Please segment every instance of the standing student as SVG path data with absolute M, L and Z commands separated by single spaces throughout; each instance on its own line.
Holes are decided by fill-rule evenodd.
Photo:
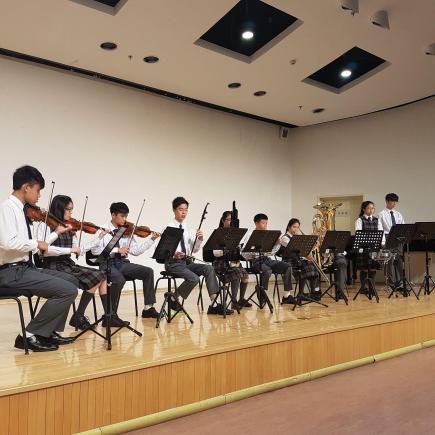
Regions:
M 365 201 L 361 204 L 361 208 L 359 216 L 355 222 L 355 230 L 371 231 L 382 230 L 382 225 L 378 218 L 374 216 L 375 210 L 375 204 L 371 201 Z M 376 273 L 375 269 L 379 269 L 379 263 L 371 259 L 368 254 L 359 254 L 357 257 L 357 267 L 360 271 L 360 282 L 363 282 L 367 277 L 372 280 L 374 280 Z M 370 273 L 367 273 L 370 265 Z
M 62 234 L 49 246 L 42 263 L 44 269 L 57 270 L 73 276 L 79 281 L 79 288 L 83 290 L 80 301 L 75 313 L 71 318 L 69 324 L 74 327 L 83 330 L 91 326 L 89 321 L 85 314 L 86 308 L 98 289 L 105 314 L 107 311 L 107 283 L 105 273 L 94 268 L 86 267 L 76 264 L 71 257 L 71 253 L 79 256 L 85 254 L 83 253 L 91 248 L 83 249 L 79 247 L 77 236 L 69 230 Z M 72 212 L 74 207 L 72 199 L 68 196 L 62 195 L 58 195 L 53 198 L 50 208 L 50 212 L 53 216 L 62 221 L 69 221 L 72 217 Z M 42 221 L 38 226 L 37 233 L 41 240 L 45 234 L 50 238 L 51 230 Z
M 206 314 L 211 314 L 224 315 L 224 310 L 222 304 L 214 303 L 219 293 L 219 288 L 218 281 L 213 266 L 206 264 L 200 264 L 191 261 L 189 257 L 194 253 L 198 252 L 201 246 L 203 239 L 203 234 L 201 230 L 194 232 L 189 228 L 185 221 L 188 213 L 189 205 L 188 201 L 182 197 L 177 197 L 172 201 L 172 206 L 174 217 L 166 226 L 183 229 L 183 235 L 173 258 L 167 260 L 165 264 L 165 269 L 179 278 L 184 278 L 183 283 L 177 287 L 176 294 L 183 299 L 187 298 L 193 289 L 199 282 L 199 277 L 204 276 L 211 303 Z M 226 310 L 226 315 L 233 314 L 233 310 Z
M 70 307 L 77 295 L 77 285 L 61 278 L 64 274 L 57 272 L 48 273 L 34 267 L 32 260 L 32 254 L 38 251 L 45 253 L 52 242 L 67 229 L 59 227 L 44 241 L 34 238 L 31 224 L 27 218 L 25 211 L 25 204 L 35 205 L 40 197 L 40 190 L 44 188 L 45 181 L 42 175 L 36 168 L 29 166 L 24 166 L 17 169 L 13 175 L 13 191 L 9 198 L 0 204 L 0 289 L 16 290 L 18 295 L 21 290 L 27 290 L 47 300 L 40 310 L 27 326 L 25 336 L 17 335 L 15 342 L 15 348 L 24 349 L 24 341 L 26 341 L 29 349 L 38 352 L 57 350 L 59 345 L 72 343 L 72 338 L 61 337 L 59 332 L 63 331 Z
M 251 261 L 253 270 L 254 270 L 260 273 L 260 285 L 267 291 L 271 274 L 274 273 L 281 274 L 283 278 L 284 288 L 284 295 L 281 302 L 284 304 L 290 304 L 294 301 L 290 294 L 291 289 L 292 291 L 291 272 L 291 268 L 289 263 L 271 258 L 280 248 L 279 240 L 270 254 L 263 257 L 261 263 L 257 253 L 243 253 L 244 259 Z M 262 213 L 258 213 L 254 218 L 255 230 L 263 231 L 267 230 L 268 224 L 268 216 Z M 248 232 L 243 239 L 244 246 L 249 239 L 252 233 L 253 232 Z
M 386 238 L 390 232 L 392 227 L 398 224 L 404 224 L 405 222 L 404 218 L 400 212 L 396 210 L 397 203 L 399 202 L 399 196 L 394 193 L 388 193 L 385 198 L 386 207 L 379 214 L 379 220 Z M 400 250 L 395 257 L 394 260 L 387 263 L 387 274 L 392 280 L 396 287 L 402 286 L 403 280 L 403 269 L 402 250 Z
M 147 237 L 141 243 L 133 236 L 130 244 L 130 236 L 122 237 L 117 245 L 110 253 L 110 262 L 112 283 L 111 288 L 111 303 L 113 311 L 115 314 L 112 318 L 112 326 L 121 326 L 126 322 L 119 318 L 117 311 L 121 292 L 126 280 L 138 279 L 143 281 L 144 308 L 142 312 L 142 318 L 158 318 L 158 313 L 154 307 L 156 300 L 154 284 L 154 272 L 152 268 L 132 263 L 128 259 L 129 255 L 137 256 L 142 254 L 147 250 L 153 246 L 154 242 L 160 235 L 159 233 L 152 233 Z M 99 255 L 104 249 L 121 226 L 126 224 L 129 212 L 128 206 L 122 202 L 116 202 L 111 204 L 110 208 L 111 220 L 104 225 L 109 232 L 105 231 L 90 251 L 95 255 Z M 98 234 L 100 236 L 103 231 L 101 230 Z

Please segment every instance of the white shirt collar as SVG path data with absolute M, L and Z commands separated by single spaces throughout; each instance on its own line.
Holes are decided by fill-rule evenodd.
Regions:
M 17 206 L 22 210 L 24 210 L 24 205 L 16 196 L 11 194 L 9 197 L 10 200 Z

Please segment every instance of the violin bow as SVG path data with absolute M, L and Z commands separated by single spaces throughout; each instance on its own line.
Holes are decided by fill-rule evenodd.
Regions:
M 54 190 L 55 185 L 55 181 L 51 181 L 51 190 L 48 203 L 48 207 L 46 211 L 46 214 L 44 222 L 45 226 L 44 235 L 44 240 L 42 241 L 46 242 L 47 233 L 48 225 L 47 227 L 48 218 L 51 206 Z M 40 255 L 41 259 L 43 257 L 43 253 L 41 252 L 40 251 Z
M 84 207 L 80 224 L 80 229 L 78 243 L 78 247 L 81 248 L 81 242 L 83 230 L 83 225 L 85 217 L 85 215 L 87 207 L 88 200 L 88 196 L 86 196 L 85 199 Z M 76 258 L 78 259 L 79 255 L 80 254 L 76 254 Z
M 144 199 L 143 198 L 143 202 L 141 207 L 136 221 L 133 227 L 132 232 L 130 236 L 128 246 L 128 248 L 129 250 L 133 239 L 134 233 L 138 225 L 139 220 L 143 210 L 144 206 L 146 200 Z

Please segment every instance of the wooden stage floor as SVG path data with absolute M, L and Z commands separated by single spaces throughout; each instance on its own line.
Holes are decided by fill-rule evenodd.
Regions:
M 15 303 L 0 303 L 2 330 L 0 340 L 0 418 L 7 420 L 9 433 L 40 433 L 29 424 L 20 422 L 25 417 L 29 420 L 38 405 L 44 413 L 42 433 L 71 433 L 144 415 L 161 410 L 269 381 L 435 338 L 435 295 L 422 297 L 419 302 L 413 297 L 388 299 L 382 291 L 380 304 L 361 296 L 347 305 L 325 298 L 328 308 L 313 304 L 291 311 L 291 306 L 275 304 L 275 313 L 255 308 L 246 309 L 225 319 L 199 312 L 196 304 L 197 290 L 185 304 L 194 321 L 192 326 L 184 316 L 179 316 L 169 325 L 164 322 L 156 329 L 154 320 L 134 317 L 133 295 L 128 291 L 121 299 L 120 316 L 129 320 L 144 336 L 139 338 L 126 329 L 114 336 L 112 350 L 107 352 L 103 339 L 89 332 L 74 344 L 62 347 L 58 352 L 26 354 L 12 347 L 19 328 L 18 314 Z M 114 389 L 122 398 L 123 410 L 99 410 L 98 402 L 104 398 L 105 392 Z M 74 411 L 75 401 L 82 401 L 84 393 L 92 405 L 77 405 L 79 410 Z M 108 408 L 117 405 L 110 400 L 106 398 Z M 65 335 L 74 335 L 73 328 L 68 328 Z M 19 404 L 28 410 L 19 411 L 14 408 Z M 217 376 L 214 371 L 225 371 L 225 376 Z M 162 293 L 158 293 L 158 301 L 162 301 Z M 207 385 L 207 379 L 211 379 L 212 386 Z M 356 291 L 350 289 L 350 298 Z M 28 313 L 27 305 L 23 304 L 24 310 Z M 62 405 L 57 403 L 62 396 Z

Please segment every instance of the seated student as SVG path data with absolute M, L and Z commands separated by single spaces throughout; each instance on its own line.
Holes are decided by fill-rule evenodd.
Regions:
M 379 213 L 379 220 L 386 238 L 390 232 L 392 227 L 398 224 L 404 224 L 405 222 L 404 218 L 400 212 L 395 209 L 399 200 L 399 196 L 394 193 L 388 193 L 385 198 L 386 208 Z M 402 285 L 403 275 L 403 262 L 402 258 L 403 252 L 400 250 L 393 260 L 387 263 L 387 273 L 390 278 L 396 287 Z
M 289 263 L 282 261 L 278 261 L 267 255 L 263 258 L 261 264 L 257 253 L 242 253 L 243 257 L 251 262 L 253 270 L 260 272 L 260 284 L 267 292 L 270 277 L 272 273 L 282 274 L 284 285 L 284 295 L 282 299 L 282 304 L 290 304 L 294 303 L 294 298 L 289 294 L 292 289 L 291 274 L 291 268 Z M 254 216 L 255 229 L 263 231 L 267 230 L 268 222 L 268 218 L 266 214 L 261 213 Z M 253 232 L 248 232 L 243 239 L 243 243 L 245 246 L 252 233 Z M 270 255 L 274 255 L 280 247 L 279 240 Z
M 245 295 L 249 280 L 249 275 L 240 263 L 240 250 L 224 254 L 222 250 L 218 250 L 211 252 L 204 251 L 204 260 L 206 255 L 210 257 L 211 260 L 216 273 L 224 283 L 230 283 L 231 288 L 231 292 L 235 300 L 237 300 L 239 288 L 240 288 L 240 294 L 237 305 L 241 308 L 246 307 L 250 307 L 253 305 L 245 299 Z M 232 219 L 232 211 L 225 211 L 222 216 L 219 222 L 219 228 L 230 228 Z M 234 305 L 233 308 L 237 308 Z
M 111 276 L 112 280 L 111 291 L 111 303 L 113 311 L 115 314 L 112 318 L 112 326 L 122 326 L 123 322 L 119 317 L 117 312 L 121 291 L 127 279 L 133 279 L 142 280 L 143 284 L 144 306 L 142 313 L 142 318 L 158 318 L 158 313 L 153 306 L 156 301 L 154 283 L 154 272 L 152 268 L 132 263 L 127 258 L 129 254 L 136 256 L 141 255 L 153 245 L 155 240 L 160 237 L 160 233 L 153 233 L 146 237 L 141 244 L 133 235 L 130 245 L 130 236 L 122 237 L 117 246 L 111 251 Z M 110 241 L 119 228 L 126 224 L 129 211 L 128 206 L 122 202 L 111 203 L 110 209 L 111 220 L 102 227 L 112 232 L 100 231 L 96 235 L 101 236 L 90 250 L 95 255 L 99 255 Z
M 67 231 L 59 236 L 49 247 L 47 252 L 45 252 L 42 267 L 46 269 L 61 271 L 73 276 L 79 281 L 79 288 L 83 290 L 80 301 L 75 313 L 71 318 L 69 324 L 74 327 L 83 330 L 91 326 L 88 319 L 85 315 L 86 308 L 98 289 L 105 314 L 107 311 L 107 282 L 104 272 L 88 267 L 78 265 L 71 258 L 71 254 L 81 255 L 91 247 L 81 249 L 78 245 L 78 239 L 71 231 Z M 62 221 L 68 221 L 72 218 L 73 202 L 70 197 L 62 195 L 58 195 L 53 198 L 50 208 L 50 213 L 58 219 Z M 37 233 L 39 239 L 43 239 L 45 236 L 50 237 L 51 231 L 45 223 L 41 222 L 38 226 Z
M 172 203 L 172 207 L 174 215 L 174 219 L 168 223 L 167 227 L 181 228 L 184 230 L 183 235 L 173 258 L 169 260 L 165 263 L 165 269 L 177 277 L 184 279 L 183 283 L 177 287 L 177 296 L 186 299 L 194 288 L 199 282 L 199 277 L 204 276 L 211 303 L 206 314 L 213 314 L 224 315 L 223 306 L 218 303 L 214 304 L 219 292 L 219 287 L 216 275 L 212 266 L 207 264 L 201 264 L 192 262 L 190 258 L 191 254 L 199 251 L 203 238 L 203 233 L 199 230 L 194 233 L 190 229 L 185 223 L 185 219 L 188 213 L 189 202 L 183 197 L 176 197 Z M 232 314 L 233 310 L 227 310 L 226 315 Z M 197 236 L 195 246 L 195 236 Z
M 317 269 L 312 262 L 303 259 L 301 271 L 301 275 L 302 285 L 305 285 L 306 280 L 310 281 L 310 286 L 313 293 L 313 298 L 317 300 L 320 295 L 319 285 L 320 277 Z M 338 295 L 344 294 L 347 275 L 347 261 L 345 257 L 345 253 L 340 253 L 335 256 L 332 266 L 334 275 L 334 280 L 336 283 L 338 291 Z M 286 229 L 286 233 L 281 238 L 281 245 L 285 247 L 288 243 L 293 235 L 302 234 L 300 230 L 300 221 L 295 218 L 290 219 Z
M 379 230 L 383 230 L 381 223 L 374 215 L 375 209 L 375 204 L 371 201 L 365 201 L 361 204 L 361 208 L 359 216 L 355 222 L 355 230 L 372 231 Z M 374 280 L 376 273 L 375 269 L 379 269 L 380 267 L 379 263 L 370 259 L 369 254 L 362 254 L 357 256 L 357 267 L 360 271 L 360 282 L 362 283 L 367 277 L 372 280 Z M 367 273 L 370 265 L 370 273 Z M 363 293 L 366 292 L 364 288 Z
M 319 300 L 321 295 L 320 288 L 320 276 L 317 269 L 309 259 L 303 258 L 300 264 L 297 264 L 295 259 L 290 258 L 285 260 L 288 261 L 292 264 L 292 268 L 296 279 L 300 279 L 300 291 L 303 291 L 307 280 L 309 283 L 311 299 Z M 301 235 L 302 233 L 300 229 L 300 221 L 295 218 L 291 218 L 288 223 L 285 234 L 280 239 L 281 246 L 286 247 L 291 239 L 294 235 Z M 295 272 L 300 267 L 300 276 Z
M 47 242 L 33 238 L 31 224 L 27 218 L 25 208 L 25 204 L 35 205 L 40 197 L 40 191 L 45 185 L 45 180 L 41 174 L 36 168 L 29 166 L 22 166 L 15 171 L 13 177 L 13 192 L 8 199 L 0 203 L 0 295 L 2 289 L 13 290 L 27 290 L 47 300 L 40 310 L 27 326 L 25 337 L 18 335 L 15 341 L 15 348 L 24 349 L 24 341 L 26 341 L 29 349 L 36 352 L 51 351 L 57 350 L 59 345 L 71 343 L 73 339 L 59 336 L 59 332 L 63 331 L 70 307 L 77 295 L 77 285 L 61 278 L 64 274 L 57 272 L 47 273 L 34 267 L 32 260 L 32 253 L 40 252 L 45 254 L 49 244 L 67 229 L 59 227 L 47 238 Z

